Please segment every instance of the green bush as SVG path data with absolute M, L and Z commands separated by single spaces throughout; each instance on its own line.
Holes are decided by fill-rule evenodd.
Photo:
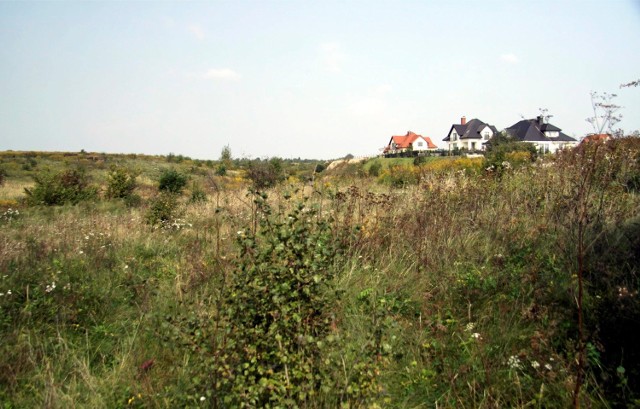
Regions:
M 138 207 L 142 204 L 142 200 L 141 196 L 135 193 L 132 193 L 124 198 L 124 202 L 126 206 L 130 208 L 134 208 Z
M 145 216 L 146 222 L 151 225 L 161 225 L 169 223 L 176 219 L 178 216 L 179 206 L 177 194 L 169 192 L 163 192 L 152 200 Z
M 352 365 L 352 358 L 342 355 L 345 348 L 335 328 L 334 306 L 339 298 L 335 280 L 336 262 L 341 250 L 329 223 L 318 217 L 319 212 L 300 203 L 289 212 L 274 214 L 266 202 L 266 194 L 259 194 L 254 197 L 261 219 L 255 235 L 250 227 L 239 231 L 237 237 L 240 253 L 234 269 L 225 280 L 216 317 L 203 312 L 214 309 L 189 304 L 159 323 L 160 338 L 175 346 L 175 340 L 194 353 L 190 356 L 187 379 L 175 394 L 173 404 L 179 406 L 194 405 L 202 395 L 211 398 L 213 407 L 341 407 L 358 407 L 376 398 L 380 388 L 373 382 L 376 356 L 357 354 L 357 365 Z M 340 373 L 340 382 L 336 381 L 336 373 L 346 360 L 350 368 L 347 378 Z
M 380 174 L 382 167 L 381 163 L 378 161 L 377 161 L 372 164 L 371 165 L 368 170 L 368 175 L 372 177 L 378 177 Z
M 227 167 L 222 163 L 218 165 L 215 171 L 215 174 L 219 176 L 225 176 L 227 173 Z
M 112 167 L 107 176 L 107 188 L 106 197 L 111 199 L 116 198 L 124 199 L 131 196 L 136 186 L 136 180 L 137 174 L 132 170 L 121 167 Z
M 263 190 L 274 186 L 285 179 L 282 160 L 278 158 L 273 158 L 269 160 L 263 160 L 257 159 L 250 162 L 247 167 L 247 176 L 256 190 Z
M 532 143 L 521 142 L 506 134 L 501 133 L 494 136 L 487 144 L 484 167 L 489 170 L 500 172 L 513 166 L 517 166 L 536 161 L 538 154 L 536 147 Z
M 27 203 L 31 205 L 45 205 L 50 206 L 55 205 L 76 204 L 82 201 L 96 199 L 98 194 L 98 188 L 89 184 L 89 178 L 82 169 L 68 169 L 58 173 L 43 172 L 34 176 L 35 186 L 31 189 L 24 188 L 27 196 Z
M 0 185 L 1 187 L 4 183 L 7 175 L 5 169 L 0 167 Z
M 159 185 L 158 187 L 160 191 L 172 193 L 176 194 L 180 194 L 186 185 L 187 183 L 187 176 L 182 174 L 174 169 L 166 169 L 162 171 L 159 181 Z

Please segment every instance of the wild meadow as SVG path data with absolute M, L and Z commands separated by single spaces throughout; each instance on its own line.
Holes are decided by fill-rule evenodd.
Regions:
M 188 158 L 122 155 L 1 152 L 0 159 L 0 400 L 5 408 L 173 408 L 177 407 L 250 408 L 467 408 L 640 407 L 639 292 L 640 244 L 640 139 L 629 137 L 538 157 L 526 152 L 497 152 L 485 159 L 451 158 L 388 161 L 382 157 L 325 171 L 326 164 L 307 161 L 195 161 Z

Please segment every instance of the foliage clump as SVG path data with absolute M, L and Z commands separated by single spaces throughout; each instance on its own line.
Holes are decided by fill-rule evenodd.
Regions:
M 245 403 L 258 407 L 289 405 L 293 402 L 304 402 L 325 388 L 331 388 L 327 365 L 322 358 L 324 347 L 334 339 L 331 335 L 331 306 L 336 297 L 333 281 L 333 265 L 337 252 L 328 223 L 314 218 L 316 212 L 300 204 L 285 218 L 274 218 L 264 200 L 267 196 L 258 196 L 256 201 L 264 215 L 256 235 L 243 230 L 237 235 L 241 249 L 240 262 L 225 293 L 225 325 L 233 329 L 227 342 L 230 347 L 224 351 L 225 361 L 218 369 L 227 404 L 235 405 Z
M 187 176 L 179 172 L 175 169 L 172 168 L 163 170 L 160 176 L 159 181 L 158 190 L 166 192 L 176 194 L 180 194 L 185 187 L 187 183 Z
M 97 187 L 91 185 L 89 177 L 83 169 L 77 169 L 67 169 L 58 173 L 44 172 L 38 174 L 34 176 L 35 186 L 30 189 L 25 188 L 25 192 L 27 196 L 27 203 L 31 205 L 46 205 L 48 206 L 70 204 L 76 204 L 82 201 L 97 199 L 98 191 Z
M 495 135 L 487 142 L 484 166 L 485 168 L 499 172 L 512 167 L 536 161 L 538 154 L 536 147 L 530 143 L 522 142 L 503 132 Z
M 136 186 L 136 181 L 137 173 L 129 169 L 122 167 L 112 167 L 107 176 L 107 186 L 106 197 L 110 199 L 127 199 L 132 195 Z
M 169 192 L 163 192 L 151 200 L 150 204 L 145 217 L 146 222 L 151 225 L 165 225 L 170 223 L 178 217 L 179 213 L 179 203 L 177 194 Z
M 254 189 L 259 190 L 267 189 L 272 187 L 286 179 L 282 159 L 278 158 L 272 158 L 268 160 L 263 160 L 257 159 L 248 163 L 246 171 L 247 177 L 251 182 Z

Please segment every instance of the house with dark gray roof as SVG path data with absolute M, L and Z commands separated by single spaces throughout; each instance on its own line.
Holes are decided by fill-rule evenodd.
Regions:
M 543 153 L 550 152 L 552 153 L 560 149 L 577 145 L 578 141 L 574 138 L 563 133 L 561 129 L 549 123 L 544 116 L 539 116 L 534 119 L 530 119 L 522 120 L 511 126 L 505 129 L 506 133 L 519 141 L 531 143 L 536 146 L 539 151 Z
M 453 124 L 448 134 L 442 141 L 446 142 L 448 150 L 461 149 L 471 151 L 477 151 L 486 149 L 484 143 L 488 141 L 492 136 L 498 132 L 495 126 L 486 123 L 478 119 L 473 119 L 467 122 L 466 117 L 462 116 L 460 124 Z

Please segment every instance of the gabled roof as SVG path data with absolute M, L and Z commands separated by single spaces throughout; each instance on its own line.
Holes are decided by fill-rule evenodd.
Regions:
M 426 142 L 429 149 L 437 149 L 437 146 L 431 141 L 430 137 L 425 137 L 421 135 L 415 133 L 409 130 L 406 135 L 398 136 L 392 136 L 390 141 L 388 145 L 391 146 L 394 142 L 397 149 L 406 149 L 418 139 L 421 138 Z
M 538 118 L 522 120 L 504 130 L 518 140 L 528 142 L 577 142 L 577 140 L 561 132 L 561 129 L 551 124 L 545 123 L 541 117 L 536 117 Z M 558 132 L 558 137 L 547 137 L 544 132 Z
M 450 141 L 450 137 L 453 130 L 460 136 L 460 139 L 482 139 L 481 131 L 488 126 L 492 131 L 495 135 L 498 132 L 495 126 L 487 124 L 480 120 L 475 118 L 463 124 L 453 124 L 447 136 L 442 141 Z

